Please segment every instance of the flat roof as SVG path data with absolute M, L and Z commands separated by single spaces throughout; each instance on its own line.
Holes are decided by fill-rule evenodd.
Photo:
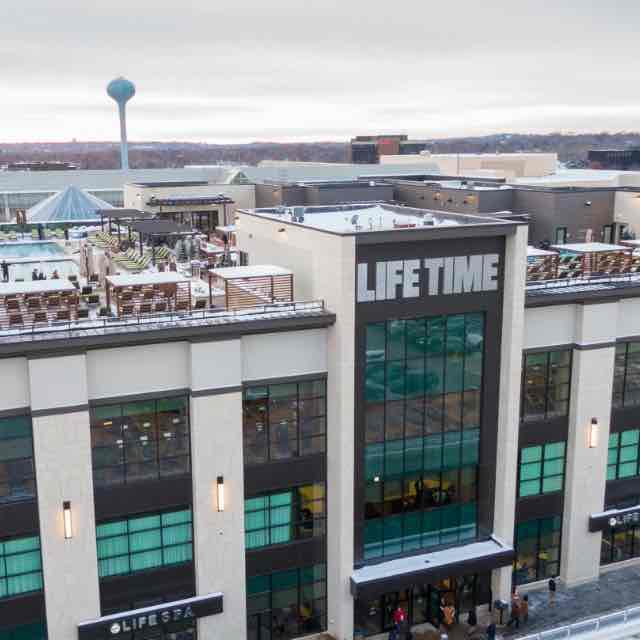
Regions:
M 135 274 L 107 276 L 107 281 L 112 285 L 116 287 L 120 287 L 140 285 L 151 284 L 164 284 L 184 282 L 190 282 L 190 279 L 176 272 L 152 272 Z
M 253 265 L 251 266 L 229 267 L 214 268 L 210 270 L 210 274 L 226 279 L 231 279 L 276 276 L 290 275 L 294 272 L 286 268 L 274 265 Z
M 551 245 L 552 248 L 562 251 L 581 254 L 628 251 L 629 247 L 619 245 L 596 242 L 592 242 L 590 243 L 583 243 L 567 244 Z
M 131 185 L 148 188 L 176 187 L 189 186 L 205 186 L 210 183 L 206 180 L 193 180 L 191 181 L 164 181 L 142 182 L 132 182 Z
M 103 218 L 121 219 L 150 218 L 153 214 L 136 209 L 120 208 L 112 208 L 110 209 L 100 209 L 96 211 L 97 215 Z
M 69 281 L 65 279 L 49 279 L 42 280 L 18 282 L 0 283 L 0 296 L 37 293 L 57 293 L 76 291 L 75 286 Z
M 519 223 L 509 220 L 500 219 L 493 216 L 443 212 L 431 210 L 392 205 L 382 202 L 371 202 L 340 205 L 307 207 L 302 206 L 241 210 L 245 213 L 342 235 L 388 231 L 393 231 L 488 225 L 514 225 Z

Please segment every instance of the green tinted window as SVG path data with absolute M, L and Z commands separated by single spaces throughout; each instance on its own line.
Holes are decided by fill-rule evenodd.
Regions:
M 563 490 L 565 457 L 565 442 L 556 442 L 543 445 L 523 448 L 520 453 L 519 478 L 519 496 L 524 497 Z
M 25 593 L 42 590 L 43 586 L 40 545 L 40 540 L 38 536 L 7 539 L 0 541 L 0 598 L 12 597 Z

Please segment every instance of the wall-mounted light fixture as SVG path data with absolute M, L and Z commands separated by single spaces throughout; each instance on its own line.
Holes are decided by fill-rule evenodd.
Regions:
M 73 536 L 72 518 L 71 505 L 71 501 L 63 501 L 63 513 L 64 531 L 64 535 L 65 539 L 71 539 Z
M 223 476 L 218 476 L 216 481 L 217 493 L 217 508 L 218 512 L 223 512 L 225 508 L 225 501 L 224 480 Z
M 595 448 L 598 446 L 599 434 L 599 424 L 597 418 L 591 418 L 591 424 L 589 425 L 588 438 L 588 448 Z

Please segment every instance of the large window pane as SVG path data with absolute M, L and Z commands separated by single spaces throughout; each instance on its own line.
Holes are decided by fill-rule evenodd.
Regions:
M 559 350 L 555 351 L 525 354 L 523 368 L 522 401 L 522 419 L 527 420 L 535 420 L 567 415 L 568 411 L 571 368 L 571 350 Z
M 247 387 L 244 392 L 243 404 L 244 426 L 244 460 L 247 465 L 261 464 L 273 460 L 281 460 L 324 452 L 326 448 L 326 392 L 324 379 L 294 383 L 278 384 L 266 386 Z M 368 372 L 372 377 L 372 383 L 366 382 L 367 390 L 371 387 L 373 396 L 380 392 L 382 402 L 384 398 L 384 362 L 380 371 L 375 368 L 379 366 L 374 363 Z M 384 403 L 378 412 L 372 411 L 370 428 L 372 441 L 381 436 L 376 434 L 376 430 L 383 429 Z
M 38 536 L 26 537 L 0 540 L 0 598 L 10 597 L 30 592 L 42 590 L 43 586 L 40 545 L 40 540 Z
M 100 578 L 114 575 L 123 575 L 162 566 L 192 561 L 192 521 L 191 508 L 177 511 L 131 517 L 127 519 L 98 524 L 96 528 L 97 550 Z
M 35 471 L 33 457 L 33 451 L 31 419 L 25 415 L 0 419 L 0 504 L 4 503 L 35 498 Z

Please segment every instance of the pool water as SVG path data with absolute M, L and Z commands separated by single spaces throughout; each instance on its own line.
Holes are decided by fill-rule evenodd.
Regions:
M 0 243 L 0 259 L 21 258 L 54 257 L 64 255 L 64 249 L 55 242 L 47 241 L 41 242 L 16 242 Z

